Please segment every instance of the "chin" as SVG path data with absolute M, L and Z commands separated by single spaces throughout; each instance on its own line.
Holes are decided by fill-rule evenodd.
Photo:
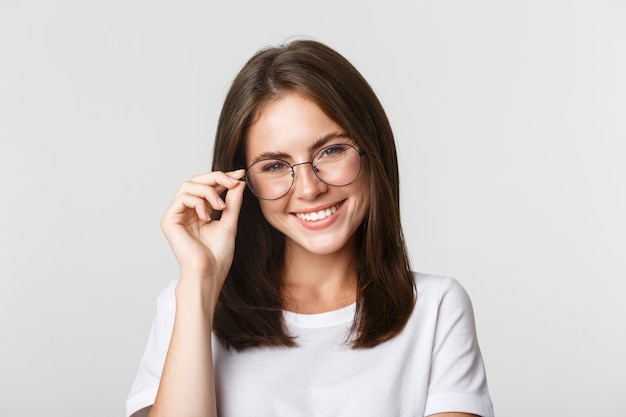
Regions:
M 294 245 L 313 255 L 318 255 L 322 256 L 327 255 L 332 255 L 354 246 L 352 238 L 339 238 L 336 236 L 321 237 L 314 239 L 309 238 L 307 239 L 293 239 L 286 236 L 286 245 Z

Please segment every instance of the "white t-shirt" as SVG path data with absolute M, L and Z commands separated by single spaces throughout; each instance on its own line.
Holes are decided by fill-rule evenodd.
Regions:
M 493 417 L 493 409 L 488 390 L 483 362 L 477 341 L 472 307 L 468 295 L 455 279 L 422 274 L 415 274 L 418 293 L 416 306 L 404 330 L 394 338 L 373 348 L 353 349 L 346 345 L 346 332 L 351 326 L 355 311 L 354 305 L 335 311 L 309 315 L 283 312 L 289 333 L 297 337 L 298 348 L 252 348 L 240 353 L 232 349 L 227 352 L 215 338 L 213 343 L 218 412 L 219 417 L 281 416 L 288 417 L 310 416 L 419 417 L 442 412 L 465 412 L 487 417 Z M 174 323 L 176 280 L 158 296 L 156 315 L 145 352 L 126 404 L 128 415 L 154 402 Z

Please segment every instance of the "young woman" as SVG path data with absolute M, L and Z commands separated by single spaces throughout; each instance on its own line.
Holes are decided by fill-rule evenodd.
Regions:
M 493 416 L 483 364 L 476 337 L 472 308 L 466 293 L 454 279 L 411 273 L 400 222 L 398 169 L 393 134 L 381 104 L 366 81 L 346 59 L 328 47 L 315 41 L 303 40 L 258 52 L 239 72 L 225 100 L 215 139 L 213 172 L 200 175 L 182 184 L 160 224 L 180 265 L 180 277 L 159 295 L 155 321 L 127 405 L 128 416 L 289 416 Z

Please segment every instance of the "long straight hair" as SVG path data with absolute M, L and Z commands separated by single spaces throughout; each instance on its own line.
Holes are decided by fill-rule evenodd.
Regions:
M 393 133 L 383 108 L 371 87 L 353 65 L 341 55 L 324 44 L 310 40 L 298 40 L 287 44 L 261 50 L 250 59 L 235 78 L 226 97 L 219 120 L 214 146 L 213 169 L 227 171 L 246 167 L 245 144 L 247 129 L 268 101 L 293 91 L 313 101 L 334 121 L 339 124 L 366 154 L 369 173 L 371 199 L 368 212 L 358 232 L 356 256 L 357 262 L 357 291 L 356 314 L 348 340 L 353 348 L 373 347 L 390 339 L 403 329 L 414 307 L 417 293 L 407 254 L 400 221 L 398 164 Z M 282 316 L 280 286 L 285 247 L 284 236 L 270 225 L 263 216 L 257 199 L 246 188 L 239 219 L 233 263 L 224 284 L 215 311 L 214 332 L 224 346 L 240 351 L 254 346 L 296 346 L 296 340 L 287 332 Z

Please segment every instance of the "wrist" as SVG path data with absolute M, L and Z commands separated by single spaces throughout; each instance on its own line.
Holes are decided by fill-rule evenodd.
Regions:
M 202 312 L 203 315 L 212 317 L 221 289 L 221 282 L 218 286 L 217 280 L 211 278 L 203 277 L 203 278 L 185 275 L 181 274 L 180 280 L 175 290 L 177 311 L 182 309 Z

